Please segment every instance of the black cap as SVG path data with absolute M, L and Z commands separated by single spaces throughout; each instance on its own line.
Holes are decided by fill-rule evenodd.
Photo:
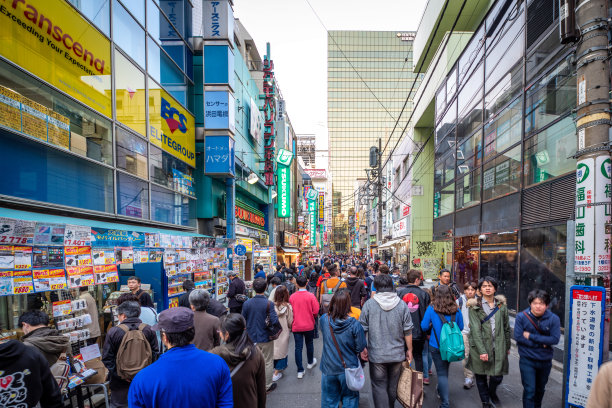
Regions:
M 178 333 L 183 332 L 193 327 L 194 327 L 194 314 L 192 310 L 185 307 L 175 307 L 163 311 L 159 314 L 158 323 L 152 326 L 152 330 L 159 331 L 163 330 L 168 333 Z

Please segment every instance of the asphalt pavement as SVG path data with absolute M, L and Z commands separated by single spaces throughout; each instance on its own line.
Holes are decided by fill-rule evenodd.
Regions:
M 321 375 L 319 364 L 311 370 L 307 369 L 303 379 L 298 379 L 294 356 L 293 336 L 291 336 L 289 347 L 289 365 L 282 378 L 278 381 L 276 390 L 268 394 L 267 407 L 274 408 L 286 408 L 319 407 L 321 403 Z M 510 372 L 504 379 L 498 391 L 498 395 L 501 401 L 497 408 L 522 408 L 522 388 L 518 362 L 519 358 L 514 345 L 510 355 Z M 452 363 L 449 376 L 450 386 L 450 406 L 459 408 L 482 407 L 476 386 L 469 390 L 463 390 L 463 371 L 461 363 Z M 562 385 L 562 373 L 553 367 L 546 391 L 543 403 L 543 408 L 559 408 L 563 406 Z M 439 402 L 436 392 L 436 377 L 434 368 L 431 384 L 425 387 L 424 408 L 435 408 L 439 406 Z M 375 408 L 372 401 L 367 364 L 364 370 L 366 374 L 366 384 L 360 393 L 360 408 Z M 322 351 L 322 340 L 320 336 L 315 342 L 315 356 L 320 363 Z M 304 347 L 303 361 L 306 366 L 306 351 Z M 395 406 L 401 408 L 401 404 L 397 401 Z

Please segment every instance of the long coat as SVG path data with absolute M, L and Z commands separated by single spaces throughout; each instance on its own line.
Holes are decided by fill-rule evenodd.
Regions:
M 511 346 L 511 336 L 506 299 L 503 295 L 497 295 L 494 300 L 499 307 L 499 309 L 491 319 L 495 319 L 495 335 L 494 340 L 492 335 L 491 322 L 480 323 L 488 316 L 482 308 L 483 298 L 475 298 L 468 300 L 467 305 L 469 313 L 470 334 L 469 332 L 470 352 L 468 357 L 467 368 L 476 374 L 492 376 L 499 376 L 508 374 L 509 365 L 508 360 L 508 352 Z M 481 354 L 488 354 L 488 359 L 487 363 L 479 359 Z
M 293 312 L 291 304 L 286 304 L 279 307 L 275 305 L 275 310 L 278 316 L 279 321 L 283 329 L 278 339 L 274 340 L 274 360 L 282 359 L 288 356 L 288 350 L 289 340 L 293 319 Z

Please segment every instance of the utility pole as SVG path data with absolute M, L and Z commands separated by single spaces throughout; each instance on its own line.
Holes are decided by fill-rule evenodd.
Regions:
M 610 76 L 608 42 L 608 11 L 607 0 L 576 1 L 575 16 L 575 26 L 569 18 L 574 12 L 574 0 L 562 0 L 563 16 L 561 27 L 561 40 L 566 43 L 578 39 L 576 53 L 577 85 L 577 105 L 576 126 L 578 139 L 576 156 L 577 160 L 576 183 L 574 272 L 577 283 L 610 288 L 610 261 L 611 235 L 609 230 L 611 218 L 610 151 L 609 132 L 610 124 Z M 606 299 L 606 317 L 604 331 L 604 343 L 603 357 L 607 360 L 609 345 L 609 309 L 610 299 Z
M 378 218 L 377 223 L 378 230 L 377 237 L 377 249 L 381 245 L 383 237 L 383 232 L 382 223 L 383 219 L 382 202 L 383 181 L 382 176 L 382 144 L 381 139 L 379 136 L 378 157 L 378 177 L 377 186 L 378 190 L 377 217 Z M 380 251 L 379 254 L 380 257 Z

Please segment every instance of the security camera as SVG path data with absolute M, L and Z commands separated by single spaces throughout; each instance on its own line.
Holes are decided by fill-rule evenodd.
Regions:
M 487 238 L 488 237 L 484 234 L 480 234 L 478 238 L 480 242 L 485 242 Z

